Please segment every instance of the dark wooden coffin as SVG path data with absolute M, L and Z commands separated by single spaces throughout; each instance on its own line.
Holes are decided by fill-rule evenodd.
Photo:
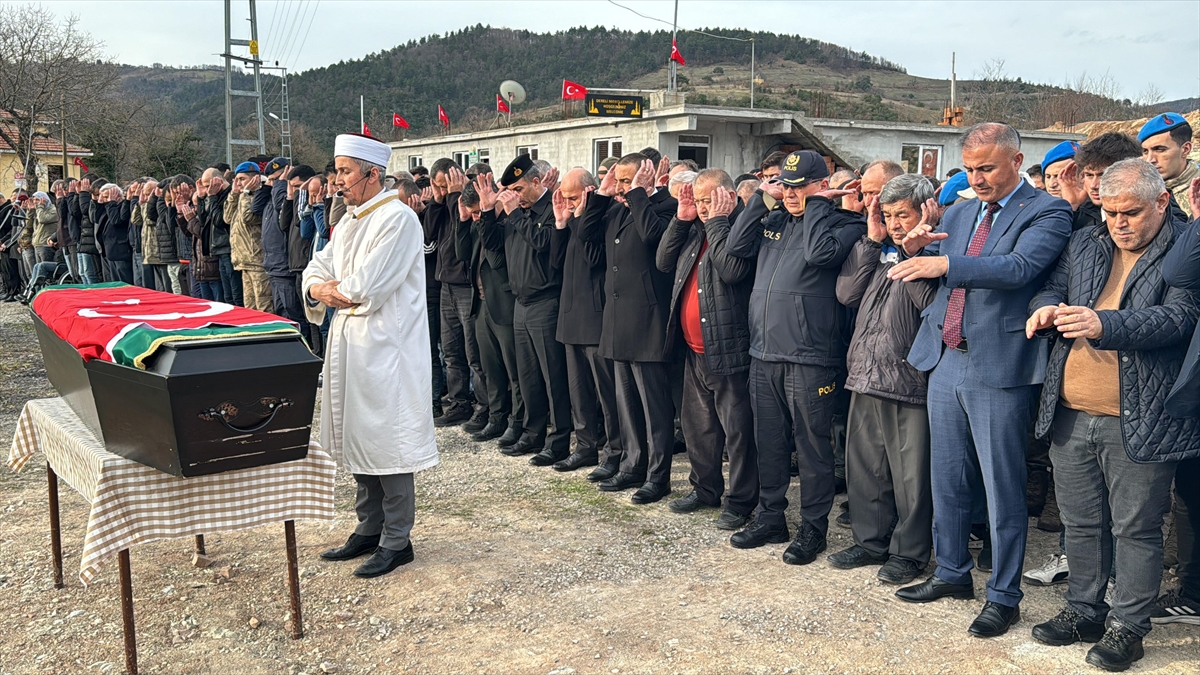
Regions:
M 165 343 L 147 360 L 145 371 L 97 359 L 85 363 L 78 352 L 33 315 L 49 381 L 109 451 L 173 475 L 189 477 L 301 459 L 306 457 L 322 361 L 311 353 L 299 335 L 271 335 Z

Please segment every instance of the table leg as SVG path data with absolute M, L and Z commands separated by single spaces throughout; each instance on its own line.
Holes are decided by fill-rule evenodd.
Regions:
M 48 485 L 48 494 L 50 529 L 53 565 L 54 585 L 56 589 L 64 588 L 62 553 L 58 485 L 57 474 L 48 462 L 46 466 Z
M 128 549 L 124 549 L 118 552 L 122 616 L 123 624 L 125 662 L 127 675 L 137 675 L 137 650 L 134 617 L 133 598 L 131 577 L 130 558 Z
M 292 639 L 300 639 L 304 635 L 302 621 L 297 548 L 294 521 L 290 520 L 284 522 L 289 587 L 292 628 L 291 635 Z
M 206 555 L 206 551 L 204 535 L 195 535 L 195 553 L 202 555 Z

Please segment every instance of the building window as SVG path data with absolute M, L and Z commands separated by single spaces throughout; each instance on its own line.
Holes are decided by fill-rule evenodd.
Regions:
M 423 160 L 421 155 L 410 155 L 408 165 L 410 171 L 415 168 L 423 165 Z
M 918 173 L 931 178 L 937 178 L 942 175 L 941 162 L 943 147 L 939 145 L 928 145 L 906 144 L 902 146 L 901 159 L 901 165 L 907 173 Z
M 703 169 L 708 167 L 708 158 L 710 137 L 706 135 L 680 135 L 678 141 L 678 159 L 681 160 L 689 159 L 696 162 L 699 167 Z
M 465 170 L 471 163 L 470 152 L 452 152 L 452 160 L 461 168 Z
M 618 158 L 622 156 L 622 139 L 613 138 L 607 139 L 596 139 L 594 142 L 594 157 L 593 170 L 598 171 L 601 162 L 610 157 L 616 157 Z
M 483 163 L 490 165 L 490 149 L 479 149 L 477 152 L 477 161 Z
M 539 159 L 538 149 L 538 145 L 530 145 L 526 146 L 516 146 L 516 155 L 529 155 L 531 159 L 535 161 Z

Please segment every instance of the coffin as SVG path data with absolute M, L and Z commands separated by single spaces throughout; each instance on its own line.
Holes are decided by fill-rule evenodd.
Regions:
M 185 339 L 181 341 L 155 340 L 153 350 L 140 354 L 137 367 L 98 358 L 84 359 L 81 345 L 68 342 L 35 312 L 34 321 L 50 382 L 89 428 L 111 452 L 177 476 L 191 477 L 300 459 L 306 456 L 322 362 L 307 347 L 297 331 Z M 156 292 L 137 289 L 140 294 Z

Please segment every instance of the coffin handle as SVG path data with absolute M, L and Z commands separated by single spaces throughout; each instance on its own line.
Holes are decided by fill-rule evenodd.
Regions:
M 230 430 L 237 433 L 255 433 L 269 426 L 280 410 L 293 404 L 292 400 L 264 397 L 251 406 L 247 406 L 228 401 L 216 407 L 207 409 L 199 415 L 200 419 L 207 421 L 219 421 Z M 257 407 L 269 410 L 269 414 L 258 423 L 248 427 L 243 427 L 232 424 L 229 420 L 238 418 L 240 409 L 247 407 Z

